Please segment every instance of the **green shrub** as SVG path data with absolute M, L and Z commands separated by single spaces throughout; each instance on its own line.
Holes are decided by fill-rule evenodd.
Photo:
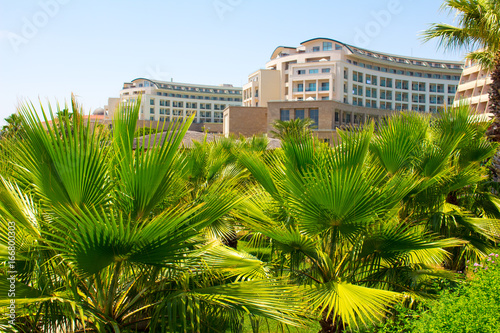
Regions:
M 497 254 L 492 253 L 481 262 L 472 264 L 469 269 L 473 272 L 472 280 L 464 283 L 454 291 L 445 291 L 438 300 L 429 304 L 429 310 L 422 314 L 421 319 L 417 321 L 413 332 L 424 333 L 463 333 L 468 332 L 495 333 L 500 332 L 500 270 L 496 261 L 500 260 Z
M 157 133 L 157 129 L 155 128 L 145 127 L 141 127 L 135 132 L 134 136 L 137 137 L 148 135 L 152 134 Z

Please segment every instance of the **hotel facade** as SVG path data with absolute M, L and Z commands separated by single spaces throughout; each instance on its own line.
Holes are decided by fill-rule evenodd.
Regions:
M 489 93 L 492 82 L 491 73 L 487 70 L 484 69 L 476 63 L 468 59 L 465 62 L 465 67 L 462 74 L 455 99 L 455 107 L 461 103 L 468 105 L 478 114 L 489 113 L 489 108 L 490 104 L 489 99 Z
M 120 92 L 120 103 L 136 102 L 139 95 L 142 95 L 139 120 L 160 121 L 169 122 L 196 113 L 195 123 L 222 123 L 223 119 L 223 110 L 229 106 L 240 106 L 242 103 L 241 88 L 226 84 L 218 86 L 191 84 L 160 81 L 143 78 L 138 78 L 130 82 L 124 83 L 123 88 Z M 108 112 L 112 113 L 115 107 L 110 107 Z
M 249 75 L 248 83 L 243 86 L 243 106 L 265 106 L 271 101 L 333 100 L 356 106 L 388 110 L 410 110 L 435 113 L 440 107 L 453 104 L 464 63 L 458 62 L 424 59 L 394 55 L 367 50 L 326 38 L 316 38 L 301 43 L 299 47 L 278 46 L 264 68 Z
M 428 113 L 436 113 L 441 108 L 453 105 L 463 68 L 463 62 L 435 60 L 401 56 L 367 50 L 327 38 L 314 38 L 301 43 L 299 47 L 280 46 L 275 49 L 265 67 L 250 74 L 247 82 L 243 87 L 243 106 L 238 108 L 230 107 L 224 111 L 224 124 L 223 131 L 224 135 L 239 134 L 247 135 L 263 133 L 271 134 L 275 120 L 312 119 L 315 127 L 313 131 L 317 137 L 332 144 L 336 141 L 336 128 L 359 127 L 373 120 L 377 123 L 394 112 L 409 110 Z M 248 131 L 244 124 L 252 121 L 252 131 Z

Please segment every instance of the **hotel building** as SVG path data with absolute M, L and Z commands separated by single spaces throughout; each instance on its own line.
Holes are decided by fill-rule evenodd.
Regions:
M 440 107 L 453 104 L 463 66 L 463 62 L 445 61 L 408 57 L 372 51 L 360 48 L 327 38 L 315 38 L 301 43 L 299 47 L 280 46 L 274 50 L 265 68 L 250 74 L 248 81 L 243 87 L 243 106 L 267 107 L 269 101 L 296 101 L 331 100 L 355 106 L 386 110 L 410 110 L 435 113 Z
M 195 123 L 222 123 L 223 119 L 223 110 L 229 106 L 240 106 L 242 103 L 241 88 L 226 84 L 216 86 L 168 82 L 153 80 L 142 78 L 138 78 L 128 83 L 124 83 L 123 88 L 120 92 L 120 102 L 135 102 L 142 93 L 140 120 L 161 121 L 169 121 L 196 113 Z M 110 107 L 108 113 L 115 109 Z
M 481 68 L 478 64 L 468 59 L 467 58 L 455 99 L 455 105 L 459 105 L 461 103 L 469 104 L 473 110 L 480 114 L 485 113 L 489 113 L 489 92 L 492 81 L 490 72 Z

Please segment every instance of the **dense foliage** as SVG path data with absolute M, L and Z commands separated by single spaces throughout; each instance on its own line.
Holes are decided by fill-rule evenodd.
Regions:
M 491 333 L 500 333 L 500 270 L 497 262 L 499 259 L 497 254 L 491 253 L 487 258 L 479 262 L 471 263 L 469 267 L 473 275 L 470 281 L 461 284 L 459 288 L 451 292 L 444 292 L 438 300 L 429 304 L 429 310 L 423 314 L 415 324 L 414 332 L 429 333 L 439 333 L 443 332 L 456 333 L 470 333 L 474 332 Z
M 139 104 L 125 106 L 114 115 L 112 135 L 83 121 L 78 106 L 73 102 L 70 120 L 66 112 L 59 112 L 52 123 L 43 124 L 31 104 L 20 109 L 24 137 L 9 144 L 9 168 L 0 179 L 0 259 L 3 263 L 0 279 L 0 292 L 6 296 L 9 286 L 9 223 L 15 222 L 16 322 L 1 329 L 23 332 L 81 331 L 96 332 L 239 332 L 250 324 L 255 333 L 268 322 L 275 330 L 321 326 L 321 332 L 340 332 L 370 325 L 392 315 L 391 304 L 414 304 L 437 294 L 436 281 L 455 278 L 453 272 L 491 252 L 499 238 L 500 201 L 492 193 L 483 161 L 493 155 L 497 147 L 484 137 L 489 124 L 477 123 L 466 108 L 449 109 L 435 118 L 414 113 L 400 114 L 358 130 L 340 131 L 341 143 L 332 148 L 316 139 L 306 123 L 293 127 L 282 124 L 282 149 L 266 150 L 266 137 L 245 140 L 221 139 L 215 142 L 200 142 L 186 150 L 180 143 L 193 118 L 169 125 L 164 143 L 152 141 L 133 150 Z M 0 306 L 7 307 L 11 299 L 0 298 Z

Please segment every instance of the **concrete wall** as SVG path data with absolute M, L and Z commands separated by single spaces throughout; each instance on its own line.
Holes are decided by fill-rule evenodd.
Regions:
M 228 136 L 232 134 L 237 136 L 241 135 L 248 137 L 255 135 L 267 133 L 267 107 L 242 107 L 230 106 L 224 110 L 224 122 L 225 122 L 223 135 Z

